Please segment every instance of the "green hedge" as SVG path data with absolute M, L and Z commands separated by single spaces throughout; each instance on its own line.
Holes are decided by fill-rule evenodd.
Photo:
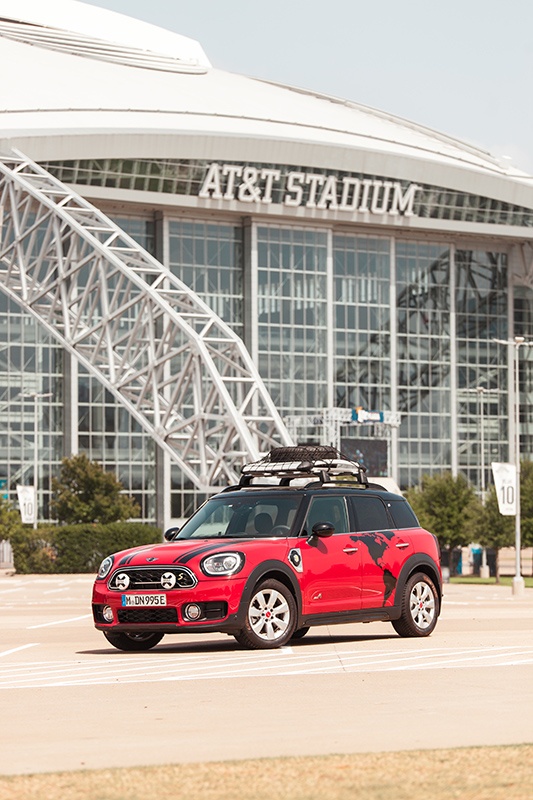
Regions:
M 114 552 L 133 547 L 162 541 L 161 532 L 158 528 L 140 523 L 127 523 L 120 522 L 107 524 L 84 524 L 49 527 L 41 527 L 36 530 L 27 528 L 12 533 L 9 538 L 13 549 L 15 569 L 17 573 L 95 573 L 104 557 Z

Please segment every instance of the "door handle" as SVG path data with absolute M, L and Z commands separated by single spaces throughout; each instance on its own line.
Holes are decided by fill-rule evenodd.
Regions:
M 400 542 L 396 544 L 396 546 L 398 549 L 402 549 L 410 546 L 408 542 Z
M 347 547 L 343 549 L 343 552 L 347 554 L 352 554 L 358 551 L 358 548 L 356 547 Z

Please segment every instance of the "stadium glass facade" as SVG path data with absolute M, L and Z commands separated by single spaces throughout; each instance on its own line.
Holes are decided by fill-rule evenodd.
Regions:
M 384 411 L 395 424 L 344 424 L 339 431 L 344 448 L 366 461 L 372 474 L 391 474 L 402 488 L 417 484 L 424 474 L 448 470 L 465 475 L 476 487 L 482 486 L 481 463 L 488 483 L 489 462 L 509 460 L 509 364 L 507 347 L 493 342 L 519 334 L 533 338 L 533 293 L 524 285 L 514 286 L 510 266 L 511 245 L 496 236 L 468 236 L 464 222 L 527 228 L 533 224 L 533 211 L 479 196 L 420 185 L 411 195 L 408 182 L 387 182 L 387 178 L 315 169 L 307 184 L 302 181 L 308 167 L 257 164 L 248 175 L 262 175 L 257 187 L 250 177 L 248 191 L 257 191 L 248 215 L 219 203 L 220 209 L 192 208 L 184 200 L 208 194 L 229 200 L 236 187 L 206 181 L 207 161 L 100 160 L 42 164 L 62 180 L 78 187 L 98 187 L 103 199 L 107 188 L 133 190 L 132 201 L 117 206 L 104 199 L 97 202 L 119 225 L 196 293 L 244 339 L 283 418 L 308 417 L 297 433 L 299 440 L 325 440 L 319 417 L 328 408 Z M 170 468 L 170 487 L 156 487 L 157 455 L 153 441 L 100 383 L 72 361 L 33 319 L 0 293 L 0 480 L 6 494 L 13 496 L 17 483 L 33 483 L 35 429 L 39 448 L 38 476 L 40 517 L 50 518 L 51 477 L 58 474 L 62 456 L 81 451 L 114 472 L 140 505 L 143 520 L 156 520 L 156 491 L 170 491 L 172 519 L 184 518 L 201 498 L 177 467 Z M 448 232 L 420 232 L 387 225 L 295 217 L 296 198 L 301 207 L 328 209 L 362 203 L 377 214 L 385 211 L 448 221 Z M 533 373 L 529 354 L 521 354 L 522 455 L 533 454 Z M 275 219 L 260 213 L 265 197 L 280 209 Z M 454 221 L 462 224 L 461 235 L 449 230 Z M 230 165 L 224 174 L 235 177 L 237 168 Z M 173 205 L 165 208 L 165 196 L 172 195 Z M 150 201 L 142 202 L 142 192 L 150 192 Z

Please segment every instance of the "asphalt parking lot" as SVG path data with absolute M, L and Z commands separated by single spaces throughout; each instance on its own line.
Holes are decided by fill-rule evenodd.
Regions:
M 0 773 L 4 774 L 293 755 L 308 755 L 533 742 L 533 589 L 522 598 L 513 597 L 510 587 L 447 585 L 442 615 L 434 635 L 426 639 L 400 639 L 388 622 L 315 628 L 302 640 L 277 651 L 253 652 L 242 650 L 232 637 L 219 634 L 165 637 L 159 646 L 147 653 L 124 653 L 112 648 L 92 625 L 90 598 L 92 575 L 9 576 L 0 574 L 0 694 L 2 713 L 0 740 Z

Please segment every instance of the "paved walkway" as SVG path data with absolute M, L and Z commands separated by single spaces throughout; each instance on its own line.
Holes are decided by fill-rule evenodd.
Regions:
M 0 773 L 9 774 L 61 770 L 270 756 L 393 750 L 533 742 L 533 589 L 522 598 L 513 597 L 510 587 L 448 585 L 441 620 L 429 639 L 400 639 L 388 623 L 317 628 L 292 646 L 269 652 L 250 652 L 240 649 L 233 638 L 221 635 L 168 636 L 151 652 L 127 654 L 113 649 L 93 627 L 90 612 L 91 576 L 0 576 L 0 701 L 3 709 L 0 730 Z

